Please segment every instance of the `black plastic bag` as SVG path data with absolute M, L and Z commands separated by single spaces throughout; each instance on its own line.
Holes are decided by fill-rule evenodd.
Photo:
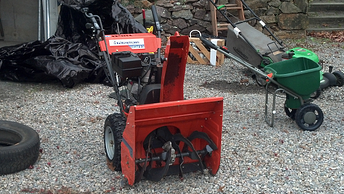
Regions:
M 66 87 L 72 87 L 81 82 L 95 82 L 100 83 L 104 81 L 105 75 L 103 70 L 104 62 L 86 46 L 80 43 L 72 43 L 60 37 L 53 36 L 45 42 L 41 43 L 37 41 L 15 46 L 6 47 L 0 48 L 0 79 L 23 82 L 44 82 L 58 79 Z
M 92 22 L 85 15 L 82 11 L 86 8 L 88 9 L 88 13 L 99 16 L 101 22 L 106 34 L 120 34 L 139 33 L 143 33 L 147 32 L 144 26 L 135 20 L 135 19 L 126 8 L 121 5 L 117 0 L 103 0 L 91 1 L 83 0 L 85 1 L 77 0 L 60 0 L 62 5 L 60 11 L 59 19 L 57 29 L 55 35 L 62 37 L 74 43 L 82 43 L 88 46 L 92 51 L 96 51 L 98 46 L 95 41 L 93 32 L 89 29 L 87 29 L 86 24 Z
M 145 28 L 135 20 L 128 10 L 125 9 L 121 4 L 114 0 L 61 0 L 61 9 L 59 17 L 58 26 L 55 35 L 44 42 L 36 41 L 26 43 L 18 45 L 0 48 L 0 79 L 22 82 L 45 82 L 53 80 L 60 80 L 65 87 L 72 87 L 79 83 L 85 82 L 96 83 L 105 83 L 108 81 L 105 75 L 104 70 L 105 62 L 100 58 L 99 53 L 98 44 L 94 36 L 94 32 L 86 28 L 86 24 L 91 21 L 82 12 L 86 6 L 89 12 L 100 17 L 106 34 L 147 32 Z

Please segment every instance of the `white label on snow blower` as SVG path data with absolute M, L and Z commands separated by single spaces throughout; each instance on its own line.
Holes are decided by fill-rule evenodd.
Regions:
M 117 40 L 109 40 L 109 45 L 112 46 L 122 46 L 126 45 L 130 47 L 132 49 L 144 49 L 145 47 L 144 43 L 144 39 L 121 39 Z

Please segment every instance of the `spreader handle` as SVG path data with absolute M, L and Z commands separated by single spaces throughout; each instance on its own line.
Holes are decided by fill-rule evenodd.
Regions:
M 227 53 L 229 53 L 229 52 L 226 47 L 220 47 L 212 43 L 212 42 L 205 38 L 201 36 L 200 35 L 200 40 L 207 46 L 213 49 L 217 50 L 221 50 Z
M 218 46 L 214 44 L 210 41 L 202 36 L 200 36 L 200 40 L 207 46 L 216 50 L 220 49 L 219 48 Z

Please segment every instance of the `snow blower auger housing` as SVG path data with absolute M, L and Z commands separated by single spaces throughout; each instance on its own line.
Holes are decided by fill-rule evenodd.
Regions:
M 184 100 L 183 87 L 186 64 L 189 48 L 189 36 L 171 36 L 165 50 L 164 58 L 160 56 L 161 43 L 160 34 L 160 27 L 154 4 L 152 10 L 157 35 L 150 33 L 122 34 L 105 35 L 102 29 L 100 19 L 89 13 L 85 13 L 87 17 L 91 19 L 95 27 L 99 26 L 99 47 L 106 64 L 106 72 L 114 88 L 114 93 L 110 95 L 115 98 L 120 109 L 120 113 L 113 113 L 107 117 L 104 127 L 104 142 L 108 165 L 112 170 L 121 171 L 130 186 L 142 179 L 158 181 L 167 175 L 178 174 L 182 178 L 184 173 L 199 170 L 203 172 L 207 169 L 211 175 L 216 175 L 220 165 L 222 127 L 223 97 L 204 98 L 200 99 Z

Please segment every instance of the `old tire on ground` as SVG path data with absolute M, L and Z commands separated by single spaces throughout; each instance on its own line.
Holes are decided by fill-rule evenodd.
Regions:
M 332 73 L 336 78 L 336 86 L 339 86 L 340 87 L 344 85 L 344 73 L 340 71 L 336 71 Z
M 0 120 L 0 175 L 3 175 L 18 172 L 28 168 L 29 166 L 34 164 L 37 160 L 39 153 L 40 143 L 39 136 L 36 131 L 29 127 L 16 122 Z
M 308 103 L 303 105 L 298 109 L 297 110 L 295 114 L 295 121 L 298 126 L 302 129 L 308 131 L 313 131 L 320 127 L 323 121 L 324 117 L 322 110 L 317 106 L 318 105 Z
M 108 164 L 109 168 L 116 171 L 121 171 L 121 145 L 123 132 L 125 128 L 126 124 L 126 119 L 122 114 L 116 113 L 109 115 L 106 119 L 104 127 L 104 145 Z

